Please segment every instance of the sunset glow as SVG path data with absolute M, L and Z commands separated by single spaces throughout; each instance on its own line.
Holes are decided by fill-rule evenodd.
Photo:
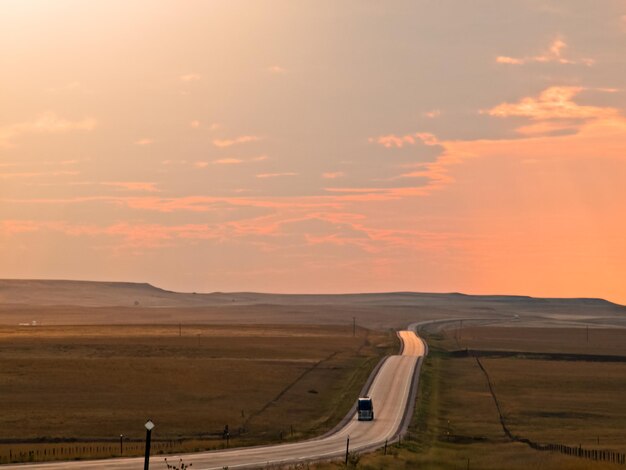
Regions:
M 395 2 L 269 1 L 153 2 L 7 0 L 0 5 L 0 277 L 137 281 L 179 291 L 246 291 L 318 293 L 391 291 L 452 292 L 602 298 L 626 304 L 626 8 L 623 3 L 533 2 Z

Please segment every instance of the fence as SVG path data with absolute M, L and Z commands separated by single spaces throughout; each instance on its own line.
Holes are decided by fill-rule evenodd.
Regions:
M 119 442 L 91 442 L 59 443 L 5 444 L 0 447 L 0 464 L 9 463 L 20 463 L 59 460 L 71 460 L 142 455 L 145 450 L 145 443 L 141 441 L 124 441 L 121 448 Z M 180 447 L 181 441 L 153 441 L 151 445 L 153 455 L 172 451 Z
M 563 444 L 553 443 L 542 444 L 531 440 L 514 435 L 507 426 L 501 411 L 500 405 L 494 390 L 493 384 L 489 375 L 479 358 L 475 355 L 473 356 L 486 378 L 490 393 L 496 406 L 502 428 L 505 434 L 510 440 L 526 444 L 530 447 L 536 450 L 558 452 L 567 455 L 591 460 L 607 462 L 626 465 L 626 454 L 609 450 L 587 449 L 581 447 L 583 446 L 574 447 Z

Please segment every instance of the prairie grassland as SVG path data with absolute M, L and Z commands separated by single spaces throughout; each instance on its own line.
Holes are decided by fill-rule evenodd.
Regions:
M 419 468 L 449 470 L 481 469 L 488 470 L 526 470 L 530 468 L 541 470 L 555 469 L 580 470 L 590 469 L 599 470 L 619 469 L 623 466 L 580 459 L 556 453 L 535 451 L 524 444 L 507 441 L 500 426 L 497 413 L 481 371 L 473 359 L 450 358 L 434 352 L 426 360 L 422 369 L 417 405 L 409 432 L 400 445 L 396 442 L 390 445 L 386 456 L 382 449 L 372 453 L 361 455 L 356 468 L 364 470 L 383 470 Z M 343 462 L 317 463 L 313 468 L 317 470 L 331 470 L 345 468 Z
M 540 442 L 555 442 L 592 449 L 606 449 L 626 452 L 626 403 L 624 399 L 626 387 L 626 363 L 602 363 L 579 361 L 528 360 L 513 358 L 482 359 L 482 363 L 490 375 L 506 421 L 513 433 Z
M 455 357 L 448 352 L 459 349 L 456 330 L 445 331 L 427 338 L 431 350 L 422 367 L 416 410 L 407 436 L 399 447 L 395 442 L 386 455 L 381 451 L 361 456 L 357 467 L 366 470 L 408 468 L 449 469 L 572 469 L 618 469 L 624 466 L 572 457 L 553 452 L 539 452 L 524 444 L 510 441 L 503 432 L 498 413 L 484 374 L 473 357 Z M 507 424 L 514 434 L 542 443 L 558 443 L 592 449 L 626 451 L 626 403 L 623 399 L 623 392 L 626 388 L 626 363 L 602 362 L 539 360 L 503 357 L 480 359 L 491 378 Z M 460 340 L 462 350 L 466 338 L 470 348 L 478 350 L 493 349 L 540 352 L 565 352 L 585 354 L 620 355 L 623 348 L 623 331 L 594 329 L 590 334 L 589 346 L 580 347 L 580 339 L 586 340 L 586 329 L 559 329 L 478 327 L 463 329 Z M 342 464 L 336 462 L 316 465 L 319 470 L 342 468 Z
M 143 423 L 150 417 L 156 424 L 154 438 L 167 440 L 192 439 L 204 442 L 199 448 L 212 447 L 225 425 L 229 425 L 234 445 L 279 440 L 305 437 L 328 430 L 348 411 L 369 373 L 383 355 L 398 350 L 396 334 L 358 329 L 356 337 L 352 337 L 352 329 L 321 326 L 181 326 L 125 326 L 0 327 L 0 398 L 4 407 L 0 419 L 0 456 L 20 442 L 87 441 L 100 442 L 117 448 L 120 433 L 133 441 L 144 437 Z
M 626 451 L 626 402 L 623 398 L 626 387 L 626 362 L 608 362 L 584 360 L 594 355 L 607 356 L 626 356 L 626 329 L 603 328 L 534 328 L 471 327 L 458 331 L 447 331 L 440 341 L 434 341 L 435 346 L 455 350 L 457 341 L 461 346 L 477 350 L 506 350 L 543 353 L 567 353 L 580 360 L 527 359 L 523 357 L 482 358 L 482 362 L 490 376 L 507 424 L 514 434 L 539 442 L 553 442 L 590 449 L 607 449 L 622 452 Z M 459 358 L 448 362 L 469 363 L 472 358 Z M 451 377 L 450 384 L 455 387 L 459 385 Z
M 562 328 L 546 327 L 542 328 L 532 327 L 465 327 L 461 329 L 447 330 L 439 345 L 448 349 L 469 349 L 515 351 L 553 353 L 589 354 L 600 355 L 626 355 L 626 328 Z

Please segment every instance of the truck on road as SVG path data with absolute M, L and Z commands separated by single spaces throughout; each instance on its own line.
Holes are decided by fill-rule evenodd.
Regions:
M 374 419 L 374 412 L 372 399 L 369 397 L 362 397 L 358 399 L 357 408 L 357 415 L 359 421 L 370 421 Z

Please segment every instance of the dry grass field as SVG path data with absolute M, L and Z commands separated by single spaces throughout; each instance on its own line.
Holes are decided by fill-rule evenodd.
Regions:
M 3 411 L 0 415 L 0 455 L 5 456 L 20 441 L 68 441 L 78 440 L 76 448 L 85 447 L 81 442 L 100 442 L 117 452 L 120 433 L 132 441 L 144 437 L 143 423 L 149 417 L 157 424 L 153 437 L 158 440 L 204 440 L 206 448 L 217 444 L 213 441 L 228 423 L 236 445 L 280 440 L 301 438 L 328 430 L 349 410 L 371 370 L 382 356 L 398 349 L 396 334 L 375 332 L 359 328 L 353 338 L 352 328 L 319 326 L 201 326 L 125 326 L 0 327 L 0 391 Z
M 423 368 L 417 407 L 409 432 L 400 445 L 396 443 L 388 448 L 387 456 L 382 450 L 360 456 L 357 468 L 364 470 L 388 470 L 416 468 L 450 470 L 480 469 L 485 470 L 526 470 L 530 468 L 541 470 L 588 470 L 620 469 L 624 466 L 600 462 L 594 462 L 551 452 L 541 452 L 531 449 L 527 445 L 507 440 L 498 421 L 498 415 L 481 372 L 473 359 L 465 358 L 450 359 L 434 353 L 428 358 Z M 345 468 L 342 462 L 319 463 L 313 467 L 318 470 L 331 470 Z
M 441 340 L 440 345 L 448 349 L 465 348 L 483 350 L 520 351 L 524 352 L 553 353 L 590 354 L 597 355 L 621 355 L 626 356 L 626 328 L 599 328 L 593 326 L 589 328 L 525 327 L 476 327 L 472 326 L 461 329 L 449 330 L 445 337 Z
M 504 416 L 512 432 L 539 442 L 557 442 L 592 449 L 608 449 L 626 453 L 626 400 L 624 400 L 626 387 L 626 363 L 602 363 L 579 361 L 526 360 L 514 358 L 482 359 L 482 361 L 494 384 L 496 395 L 501 403 Z
M 626 329 L 602 327 L 626 325 L 626 308 L 597 299 L 536 299 L 527 297 L 402 293 L 315 296 L 242 293 L 178 294 L 144 284 L 0 280 L 0 462 L 83 458 L 119 456 L 119 434 L 124 434 L 124 455 L 141 455 L 145 419 L 155 420 L 154 454 L 219 448 L 226 444 L 219 436 L 225 424 L 230 425 L 233 446 L 304 438 L 327 431 L 346 413 L 380 356 L 398 351 L 394 331 L 416 321 L 466 317 L 462 330 L 446 329 L 455 324 L 433 326 L 428 340 L 432 350 L 423 367 L 417 407 L 409 437 L 400 447 L 389 447 L 389 456 L 378 452 L 362 457 L 358 468 L 469 468 L 613 468 L 609 465 L 533 449 L 508 439 L 503 431 L 485 375 L 474 358 L 464 356 L 465 349 L 492 352 L 481 357 L 512 433 L 541 442 L 554 441 L 594 448 L 623 450 L 626 410 L 621 402 L 626 362 L 607 362 L 606 357 L 626 356 Z M 357 336 L 352 338 L 352 319 L 358 324 Z M 318 468 L 338 467 L 334 464 L 317 464 Z M 16 326 L 36 321 L 38 326 Z M 589 355 L 604 356 L 591 362 Z
M 592 461 L 548 451 L 540 452 L 523 443 L 513 442 L 503 432 L 498 413 L 486 379 L 475 358 L 451 355 L 449 351 L 461 349 L 517 351 L 615 355 L 621 355 L 624 348 L 624 331 L 613 329 L 590 329 L 590 342 L 586 342 L 586 329 L 470 327 L 461 331 L 445 330 L 428 337 L 431 352 L 422 369 L 417 407 L 408 435 L 400 446 L 394 445 L 385 456 L 382 451 L 361 456 L 357 468 L 368 470 L 407 468 L 451 469 L 572 469 L 620 469 L 623 465 Z M 516 435 L 542 443 L 559 443 L 591 449 L 626 451 L 626 403 L 623 399 L 623 392 L 626 388 L 626 363 L 533 359 L 518 357 L 485 357 L 480 360 L 490 375 L 508 427 Z M 328 470 L 343 467 L 338 462 L 316 465 L 318 470 Z

